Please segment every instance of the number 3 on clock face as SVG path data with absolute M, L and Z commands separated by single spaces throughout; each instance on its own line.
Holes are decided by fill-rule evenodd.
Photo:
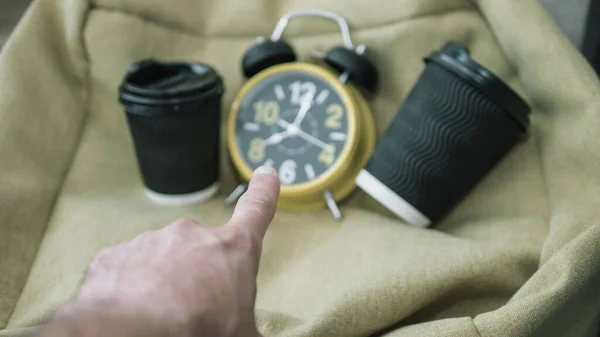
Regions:
M 349 95 L 335 77 L 328 72 L 293 70 L 288 67 L 275 66 L 252 78 L 242 89 L 232 110 L 230 125 L 230 149 L 236 168 L 247 176 L 256 168 L 263 165 L 274 167 L 278 172 L 282 186 L 282 193 L 287 188 L 315 188 L 340 172 L 350 155 L 351 150 L 356 140 L 356 113 Z

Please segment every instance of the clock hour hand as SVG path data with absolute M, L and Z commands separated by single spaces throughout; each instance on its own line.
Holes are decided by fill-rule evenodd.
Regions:
M 281 119 L 280 119 L 276 121 L 277 125 L 287 130 L 288 132 L 289 127 L 293 125 L 293 124 L 287 122 Z
M 281 143 L 284 139 L 289 137 L 292 133 L 288 130 L 286 130 L 280 133 L 276 133 L 272 135 L 268 138 L 264 140 L 264 145 L 267 146 Z

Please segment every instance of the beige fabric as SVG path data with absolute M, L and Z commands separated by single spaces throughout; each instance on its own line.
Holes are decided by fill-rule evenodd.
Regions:
M 116 101 L 116 88 L 128 64 L 151 55 L 161 59 L 206 61 L 216 66 L 226 79 L 223 120 L 227 119 L 227 107 L 243 81 L 239 67 L 242 52 L 252 44 L 256 35 L 270 34 L 279 15 L 296 9 L 317 7 L 337 11 L 349 19 L 355 40 L 367 44 L 382 73 L 382 89 L 372 104 L 380 136 L 423 68 L 422 58 L 451 39 L 467 43 L 476 58 L 526 96 L 534 107 L 530 135 L 434 230 L 411 229 L 389 215 L 362 193 L 357 193 L 343 205 L 347 220 L 337 224 L 326 211 L 300 214 L 279 212 L 267 236 L 259 275 L 258 324 L 265 336 L 595 336 L 600 302 L 599 166 L 600 86 L 596 77 L 535 0 L 479 0 L 476 7 L 469 0 L 383 0 L 368 3 L 358 0 L 237 1 L 233 0 L 99 0 L 93 3 L 74 0 L 37 0 L 0 56 L 0 316 L 0 336 L 21 336 L 25 328 L 40 324 L 62 303 L 75 295 L 87 264 L 97 251 L 182 216 L 188 216 L 210 225 L 222 224 L 231 213 L 219 199 L 187 209 L 160 208 L 144 200 L 124 115 Z M 286 34 L 304 60 L 313 48 L 325 49 L 341 42 L 335 26 L 325 21 L 292 23 Z M 231 169 L 223 155 L 223 194 L 235 185 Z

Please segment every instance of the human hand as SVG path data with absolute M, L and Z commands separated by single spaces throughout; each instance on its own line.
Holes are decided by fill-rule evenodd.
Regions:
M 195 336 L 258 336 L 254 320 L 254 309 L 256 290 L 256 281 L 263 237 L 274 215 L 279 191 L 279 181 L 273 168 L 259 168 L 251 179 L 248 190 L 240 199 L 230 221 L 223 226 L 214 228 L 205 227 L 190 219 L 180 219 L 160 230 L 145 232 L 131 241 L 103 250 L 96 256 L 90 266 L 78 298 L 57 313 L 57 318 L 73 316 L 82 311 L 108 310 L 122 317 L 127 315 L 147 317 L 176 334 Z

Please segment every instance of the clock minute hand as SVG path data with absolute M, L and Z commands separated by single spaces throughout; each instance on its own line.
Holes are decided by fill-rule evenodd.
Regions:
M 287 129 L 292 135 L 297 135 L 304 139 L 308 142 L 320 148 L 330 150 L 333 148 L 328 144 L 309 134 L 292 124 L 282 120 L 277 121 L 278 125 L 282 127 Z
M 306 116 L 312 105 L 313 96 L 309 94 L 302 103 L 302 105 L 299 111 L 293 124 L 294 125 L 299 128 L 302 122 Z

